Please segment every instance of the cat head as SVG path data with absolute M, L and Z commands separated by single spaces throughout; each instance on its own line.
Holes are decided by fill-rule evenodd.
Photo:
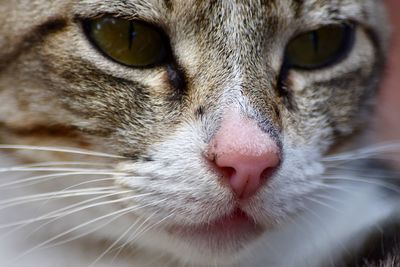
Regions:
M 0 116 L 3 142 L 42 145 L 53 144 L 95 149 L 119 155 L 115 169 L 123 174 L 115 176 L 112 183 L 127 191 L 123 207 L 138 206 L 122 223 L 129 225 L 138 218 L 153 226 L 140 237 L 141 244 L 167 251 L 186 261 L 205 263 L 231 260 L 262 234 L 303 210 L 307 198 L 322 187 L 325 168 L 322 158 L 330 150 L 364 128 L 368 119 L 384 61 L 387 33 L 383 9 L 379 1 L 250 1 L 179 1 L 163 0 L 98 1 L 94 0 L 49 2 L 36 0 L 29 5 L 8 1 L 1 7 L 12 15 L 1 18 L 0 62 Z

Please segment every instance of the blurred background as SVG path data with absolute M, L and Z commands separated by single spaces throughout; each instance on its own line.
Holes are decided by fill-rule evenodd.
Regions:
M 382 86 L 380 95 L 376 125 L 378 132 L 378 138 L 382 141 L 400 141 L 400 0 L 385 0 L 388 7 L 390 17 L 392 24 L 391 52 L 389 56 L 388 68 L 386 72 L 386 79 Z M 400 150 L 397 154 L 400 155 Z

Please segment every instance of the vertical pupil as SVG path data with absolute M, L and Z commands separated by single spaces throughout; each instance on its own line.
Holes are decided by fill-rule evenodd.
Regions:
M 129 37 L 128 44 L 129 50 L 133 49 L 132 48 L 132 44 L 134 39 L 135 39 L 136 35 L 136 31 L 134 30 L 134 26 L 132 21 L 129 22 L 129 26 L 128 39 Z
M 310 33 L 310 37 L 315 53 L 318 53 L 320 49 L 319 44 L 319 35 L 317 31 L 313 31 Z

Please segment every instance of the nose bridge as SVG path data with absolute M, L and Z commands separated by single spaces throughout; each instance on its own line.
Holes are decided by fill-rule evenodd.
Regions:
M 260 28 L 252 29 L 248 29 L 242 26 L 236 29 L 235 33 L 230 38 L 230 42 L 235 44 L 235 51 L 230 51 L 231 55 L 226 64 L 231 67 L 224 69 L 230 71 L 227 75 L 228 79 L 224 89 L 229 92 L 230 99 L 237 99 L 237 102 L 240 103 L 243 112 L 250 117 L 258 117 L 259 121 L 267 119 L 279 128 L 281 126 L 279 117 L 279 111 L 277 101 L 278 97 L 277 86 L 277 82 L 279 74 L 279 70 L 275 70 L 273 66 L 272 60 L 269 55 L 271 48 L 265 46 L 261 33 L 257 32 Z
M 237 106 L 245 116 L 254 118 L 258 121 L 268 121 L 280 127 L 279 112 L 276 100 L 277 96 L 275 87 L 277 74 L 271 66 L 268 54 L 268 46 L 265 40 L 266 35 L 275 35 L 265 13 L 267 9 L 256 4 L 252 6 L 236 4 L 231 4 L 237 1 L 222 1 L 215 3 L 214 9 L 210 9 L 207 17 L 206 30 L 202 29 L 198 33 L 202 40 L 197 43 L 200 47 L 201 59 L 196 67 L 194 86 L 194 97 L 210 107 L 213 112 L 222 114 L 224 108 Z M 258 17 L 257 21 L 251 20 L 254 16 Z M 223 8 L 224 13 L 218 12 Z
M 281 127 L 281 123 L 279 103 L 279 95 L 277 89 L 277 79 L 278 75 L 276 71 L 262 60 L 250 59 L 254 56 L 247 51 L 237 51 L 236 60 L 232 62 L 228 78 L 224 85 L 222 97 L 223 107 L 235 108 L 240 109 L 241 114 L 255 121 L 262 130 L 269 132 L 272 128 L 279 131 Z
M 235 51 L 235 58 L 218 63 L 214 62 L 203 67 L 202 71 L 207 73 L 207 75 L 201 75 L 203 78 L 198 81 L 197 88 L 198 99 L 202 99 L 202 103 L 209 107 L 206 109 L 221 115 L 229 108 L 239 109 L 242 115 L 256 122 L 263 131 L 271 133 L 272 128 L 274 137 L 281 128 L 280 111 L 278 103 L 278 95 L 276 87 L 276 72 L 269 66 L 258 61 L 250 61 L 246 59 L 246 51 Z
M 242 94 L 243 96 L 251 107 L 253 111 L 254 116 L 258 116 L 261 121 L 268 119 L 270 123 L 274 124 L 276 128 L 281 128 L 280 113 L 278 102 L 279 98 L 277 90 L 277 74 L 272 68 L 267 65 L 262 66 L 254 64 L 244 64 L 244 74 L 242 80 Z

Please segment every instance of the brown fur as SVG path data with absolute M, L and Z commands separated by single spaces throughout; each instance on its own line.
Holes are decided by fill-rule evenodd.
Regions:
M 206 145 L 218 129 L 225 108 L 231 106 L 240 107 L 242 114 L 256 121 L 262 130 L 270 134 L 280 146 L 307 147 L 315 150 L 315 158 L 306 158 L 311 162 L 354 134 L 363 131 L 369 119 L 385 61 L 388 33 L 382 5 L 374 0 L 240 1 L 150 0 L 112 1 L 78 0 L 58 1 L 36 0 L 1 0 L 0 14 L 9 14 L 0 18 L 0 135 L 2 143 L 41 145 L 53 144 L 100 150 L 127 157 L 133 162 L 154 161 L 155 146 L 175 137 L 181 127 L 194 122 L 200 124 L 206 135 L 198 137 Z M 82 28 L 82 20 L 103 14 L 114 14 L 127 19 L 142 20 L 155 25 L 164 31 L 170 41 L 172 60 L 153 68 L 137 69 L 124 66 L 110 60 L 97 51 L 86 37 Z M 301 71 L 291 70 L 283 77 L 281 68 L 285 45 L 296 35 L 324 24 L 335 23 L 343 19 L 357 23 L 357 41 L 354 49 L 346 59 L 334 66 L 314 71 Z M 291 211 L 292 200 L 277 204 L 280 210 L 275 213 L 274 222 L 281 222 Z M 182 146 L 177 154 L 185 156 L 189 149 Z M 176 157 L 166 163 L 159 158 L 167 170 Z M 45 159 L 29 155 L 35 161 Z M 388 262 L 398 262 L 395 256 Z

